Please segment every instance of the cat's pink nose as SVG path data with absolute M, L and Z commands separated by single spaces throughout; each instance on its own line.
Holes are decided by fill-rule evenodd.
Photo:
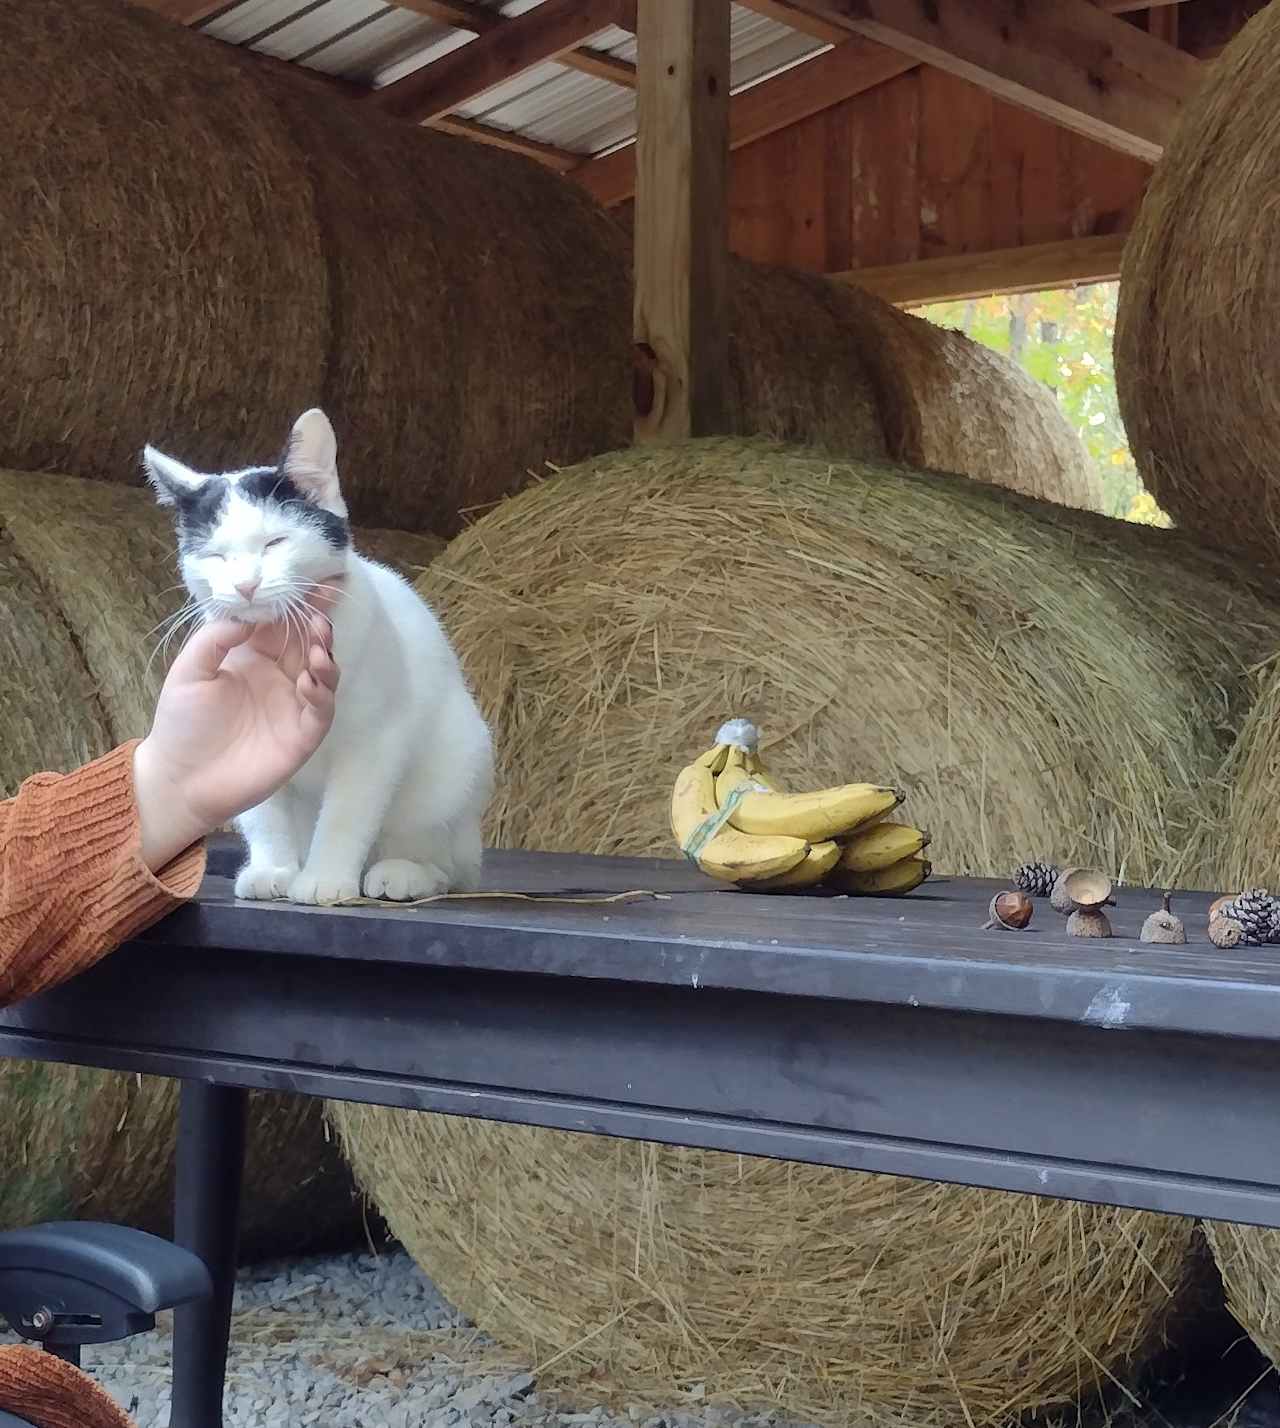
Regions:
M 238 583 L 235 587 L 237 591 L 246 602 L 251 601 L 260 584 L 260 579 Z

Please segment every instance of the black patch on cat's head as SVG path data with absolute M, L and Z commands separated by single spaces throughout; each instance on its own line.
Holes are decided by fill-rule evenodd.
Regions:
M 173 502 L 176 509 L 177 535 L 179 546 L 184 549 L 203 544 L 208 540 L 226 505 L 229 493 L 228 482 L 222 477 L 214 475 L 198 486 L 185 489 L 172 488 Z
M 344 550 L 352 544 L 348 520 L 320 507 L 308 499 L 287 474 L 283 473 L 280 467 L 254 468 L 242 476 L 237 483 L 237 490 L 246 499 L 260 504 L 278 506 L 296 518 L 307 521 L 318 528 L 326 541 L 336 550 Z

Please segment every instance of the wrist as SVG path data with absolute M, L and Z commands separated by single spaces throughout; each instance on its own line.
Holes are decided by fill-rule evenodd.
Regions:
M 152 872 L 159 872 L 184 851 L 212 831 L 209 825 L 192 812 L 180 782 L 157 756 L 149 739 L 144 739 L 135 748 L 133 759 L 133 786 L 141 837 L 141 859 Z

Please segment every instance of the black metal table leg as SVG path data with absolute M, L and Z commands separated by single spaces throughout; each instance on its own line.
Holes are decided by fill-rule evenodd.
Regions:
M 175 1196 L 175 1242 L 201 1256 L 208 1268 L 215 1288 L 211 1299 L 182 1306 L 175 1310 L 174 1375 L 170 1428 L 222 1428 L 222 1403 L 238 1245 L 241 1189 L 248 1093 L 242 1089 L 184 1080 L 181 1091 Z

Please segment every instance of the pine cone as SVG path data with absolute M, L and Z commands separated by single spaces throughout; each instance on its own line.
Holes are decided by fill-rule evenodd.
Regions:
M 1060 872 L 1054 865 L 1040 860 L 1036 860 L 1019 866 L 1013 874 L 1013 883 L 1016 888 L 1032 897 L 1048 897 L 1052 891 Z
M 1262 945 L 1274 940 L 1280 932 L 1280 901 L 1270 895 L 1266 889 L 1253 889 L 1238 895 L 1221 909 L 1221 915 L 1235 920 L 1240 924 L 1243 935 L 1242 940 L 1247 945 Z

